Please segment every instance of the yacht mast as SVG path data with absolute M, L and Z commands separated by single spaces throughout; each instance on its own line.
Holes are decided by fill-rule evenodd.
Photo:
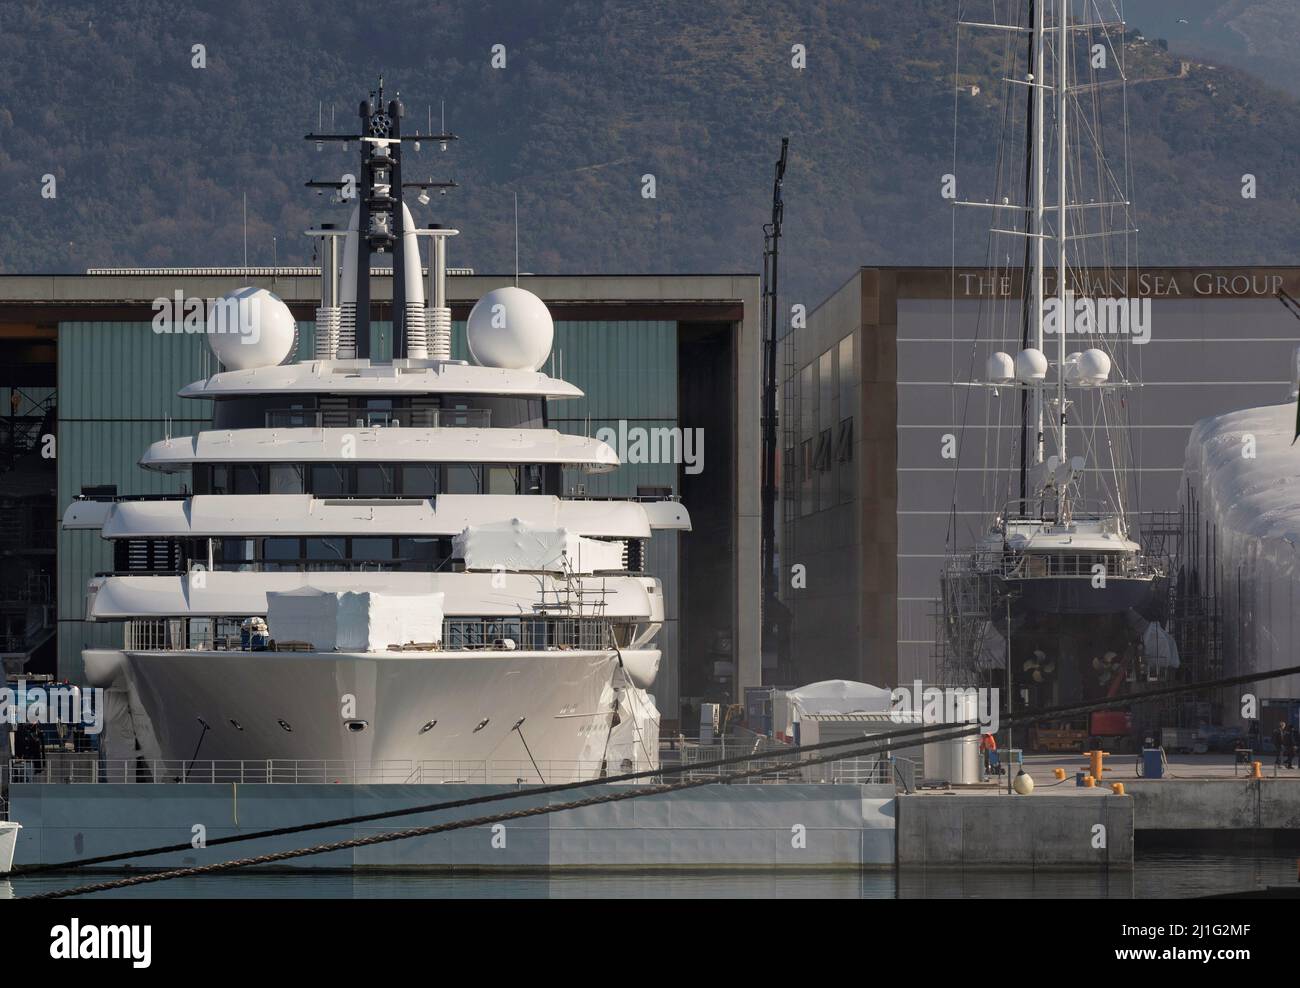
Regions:
M 1058 346 L 1057 392 L 1057 413 L 1059 417 L 1059 427 L 1057 435 L 1057 462 L 1063 466 L 1066 462 L 1066 406 L 1065 387 L 1066 333 L 1073 314 L 1067 311 L 1067 271 L 1066 267 L 1067 227 L 1067 195 L 1066 178 L 1067 156 L 1067 91 L 1069 56 L 1068 0 L 1059 0 L 1058 11 L 1057 91 L 1058 215 L 1056 236 L 1057 251 Z
M 1046 74 L 1044 56 L 1045 51 L 1044 30 L 1045 10 L 1048 0 L 1031 0 L 1033 15 L 1033 61 L 1035 77 L 1032 81 L 1034 102 L 1033 179 L 1031 210 L 1031 237 L 1034 247 L 1033 283 L 1030 296 L 1032 327 L 1031 346 L 1041 352 L 1044 346 L 1043 320 L 1044 286 L 1044 192 L 1045 186 L 1044 159 L 1045 153 L 1044 122 Z M 1032 464 L 1036 466 L 1043 462 L 1044 428 L 1044 408 L 1042 388 L 1033 388 L 1031 395 L 1030 425 L 1033 430 Z

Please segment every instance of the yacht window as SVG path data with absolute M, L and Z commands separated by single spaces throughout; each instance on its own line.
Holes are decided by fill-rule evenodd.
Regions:
M 444 556 L 442 545 L 443 540 L 435 537 L 402 537 L 397 540 L 398 547 L 397 558 L 405 565 L 401 568 L 426 571 L 436 569 Z
M 269 470 L 269 485 L 268 492 L 272 494 L 304 494 L 304 468 L 302 464 L 271 464 Z
M 388 561 L 393 559 L 393 538 L 352 538 L 352 559 L 358 562 L 377 561 Z
M 400 470 L 401 493 L 408 496 L 427 497 L 436 496 L 439 492 L 439 466 L 435 464 L 404 464 Z
M 312 464 L 311 469 L 311 491 L 316 497 L 329 496 L 342 496 L 349 493 L 349 485 L 348 468 L 339 464 Z
M 214 545 L 214 557 L 219 547 L 219 559 L 223 569 L 242 571 L 248 571 L 254 569 L 256 556 L 254 539 L 223 538 L 218 544 Z
M 195 463 L 191 468 L 191 478 L 194 494 L 205 494 L 212 493 L 212 465 Z
M 307 538 L 305 542 L 305 558 L 309 564 L 309 568 L 324 568 L 317 566 L 310 566 L 314 562 L 333 562 L 344 561 L 348 558 L 345 537 L 340 536 L 324 538 Z
M 486 413 L 487 421 L 479 423 L 496 428 L 519 428 L 538 429 L 544 427 L 543 400 L 508 396 L 478 399 L 478 407 L 482 410 L 480 418 Z
M 488 466 L 487 471 L 488 480 L 486 494 L 513 495 L 518 493 L 518 468 L 513 466 Z
M 537 464 L 527 464 L 522 467 L 522 473 L 523 479 L 521 493 L 528 494 L 542 494 L 544 490 L 542 466 Z
M 230 475 L 230 493 L 242 495 L 261 493 L 261 472 L 259 466 L 255 464 L 234 464 L 229 467 Z
M 356 470 L 357 484 L 356 493 L 361 496 L 377 496 L 394 494 L 394 467 L 386 464 L 372 463 L 357 464 Z
M 482 467 L 478 464 L 448 464 L 446 468 L 446 486 L 445 493 L 452 494 L 477 494 L 481 492 L 480 480 Z
M 273 537 L 263 540 L 262 552 L 263 566 L 263 571 L 290 570 L 297 570 L 301 551 L 299 538 Z

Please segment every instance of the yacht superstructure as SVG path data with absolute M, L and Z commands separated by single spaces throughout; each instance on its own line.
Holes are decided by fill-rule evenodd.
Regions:
M 307 233 L 321 239 L 322 287 L 312 351 L 299 355 L 298 327 L 285 304 L 265 289 L 243 288 L 220 300 L 208 317 L 207 338 L 223 369 L 180 390 L 181 397 L 212 401 L 212 427 L 191 436 L 162 438 L 142 453 L 142 469 L 189 476 L 188 489 L 178 497 L 79 499 L 65 511 L 64 527 L 99 529 L 114 548 L 114 570 L 90 581 L 87 618 L 123 624 L 122 647 L 83 652 L 91 685 L 125 687 L 164 761 L 280 760 L 420 763 L 423 779 L 483 779 L 483 765 L 496 764 L 503 779 L 549 782 L 656 763 L 658 716 L 650 693 L 660 659 L 653 641 L 665 617 L 661 583 L 644 572 L 645 546 L 655 530 L 689 530 L 690 516 L 678 501 L 565 497 L 563 470 L 614 471 L 619 458 L 605 442 L 559 432 L 549 425 L 548 402 L 582 396 L 579 389 L 541 371 L 551 352 L 554 325 L 542 300 L 513 285 L 489 292 L 472 309 L 465 332 L 474 363 L 451 359 L 451 314 L 445 288 L 448 228 L 417 229 L 400 193 L 401 142 L 401 100 L 385 103 L 363 102 L 361 134 L 307 136 L 357 141 L 362 156 L 356 204 L 345 230 L 326 225 Z M 394 253 L 394 358 L 381 361 L 368 356 L 370 254 Z M 418 240 L 431 240 L 426 294 Z

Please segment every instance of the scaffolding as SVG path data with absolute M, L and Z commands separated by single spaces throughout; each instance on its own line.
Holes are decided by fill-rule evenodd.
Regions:
M 1219 559 L 1217 525 L 1202 516 L 1199 500 L 1189 481 L 1185 483 L 1182 505 L 1177 511 L 1149 512 L 1139 530 L 1144 550 L 1165 559 L 1170 576 L 1166 592 L 1164 625 L 1177 647 L 1181 664 L 1174 678 L 1182 682 L 1200 682 L 1224 676 L 1223 607 L 1223 579 Z M 1150 705 L 1155 721 L 1163 726 L 1188 727 L 1220 722 L 1221 698 L 1208 691 L 1180 696 Z

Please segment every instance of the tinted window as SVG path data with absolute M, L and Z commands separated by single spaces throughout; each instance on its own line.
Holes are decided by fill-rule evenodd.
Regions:
M 541 465 L 524 465 L 522 469 L 523 473 L 523 485 L 520 493 L 529 494 L 543 494 L 543 470 Z
M 249 539 L 223 538 L 214 547 L 214 562 L 219 561 L 225 569 L 247 570 L 252 568 L 255 558 L 255 540 Z
M 352 558 L 357 561 L 374 560 L 381 560 L 385 561 L 393 559 L 393 540 L 389 538 L 352 538 Z
M 480 483 L 481 469 L 480 464 L 447 464 L 446 469 L 446 486 L 445 493 L 452 494 L 476 494 L 481 493 Z
M 312 464 L 311 469 L 311 492 L 317 496 L 340 496 L 348 494 L 348 468 L 337 464 Z
M 439 468 L 437 464 L 408 464 L 402 466 L 400 471 L 401 481 L 401 494 L 418 497 L 427 497 L 434 496 L 439 493 Z
M 296 538 L 265 538 L 262 543 L 263 570 L 271 571 L 282 569 L 296 570 L 298 566 L 297 562 L 301 551 L 300 540 Z
M 356 493 L 362 496 L 376 496 L 391 495 L 394 491 L 394 467 L 385 464 L 369 463 L 357 464 L 356 471 L 357 484 Z
M 404 568 L 426 570 L 434 569 L 443 559 L 442 539 L 436 538 L 402 537 L 398 539 L 398 557 L 404 561 Z
M 338 561 L 347 559 L 346 538 L 341 536 L 329 538 L 309 538 L 305 540 L 305 558 L 309 560 L 330 561 Z
M 513 495 L 518 493 L 518 468 L 510 466 L 487 466 L 488 483 L 486 493 L 491 494 Z
M 261 493 L 261 472 L 259 466 L 254 464 L 236 464 L 229 467 L 231 478 L 231 486 L 230 493 L 239 494 L 254 494 Z
M 268 492 L 272 494 L 300 494 L 304 492 L 304 467 L 300 464 L 272 464 L 269 468 L 269 487 Z

